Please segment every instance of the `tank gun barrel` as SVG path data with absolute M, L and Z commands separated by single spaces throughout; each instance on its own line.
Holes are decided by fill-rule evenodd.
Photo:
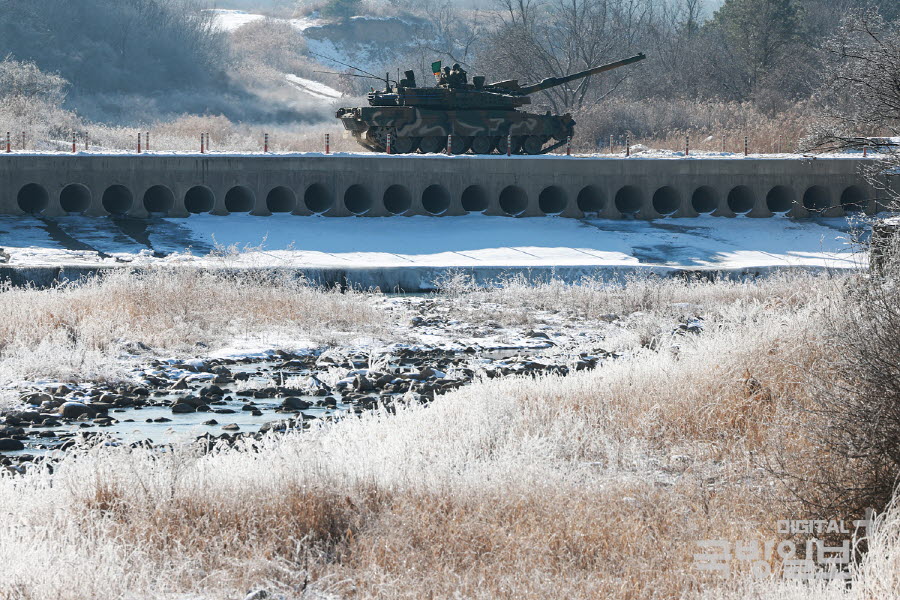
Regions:
M 552 77 L 535 84 L 522 86 L 517 90 L 520 94 L 528 95 L 593 75 L 616 69 L 645 59 L 646 57 L 642 52 L 636 55 L 622 60 L 599 66 L 576 73 L 561 77 Z

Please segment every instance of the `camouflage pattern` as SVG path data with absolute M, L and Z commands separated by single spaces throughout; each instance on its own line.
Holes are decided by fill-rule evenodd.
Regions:
M 475 77 L 469 84 L 465 72 L 456 65 L 448 75 L 441 75 L 439 84 L 432 88 L 416 87 L 414 77 L 409 76 L 393 88 L 387 80 L 384 91 L 373 91 L 368 95 L 369 107 L 339 108 L 336 116 L 361 145 L 376 152 L 386 152 L 389 133 L 392 153 L 424 152 L 429 153 L 445 151 L 449 135 L 452 143 L 451 153 L 460 154 L 470 151 L 476 154 L 488 154 L 494 151 L 506 153 L 508 140 L 512 142 L 511 153 L 540 154 L 558 148 L 574 135 L 574 121 L 570 114 L 552 115 L 548 112 L 543 115 L 515 110 L 531 102 L 529 94 L 642 60 L 645 55 L 640 55 L 560 78 L 551 78 L 530 86 L 520 86 L 515 79 L 486 85 L 483 77 Z M 552 140 L 555 144 L 545 147 Z

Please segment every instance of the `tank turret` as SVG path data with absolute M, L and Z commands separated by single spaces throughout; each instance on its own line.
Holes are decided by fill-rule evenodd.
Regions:
M 538 83 L 522 86 L 515 79 L 485 84 L 485 77 L 475 76 L 470 83 L 466 72 L 456 65 L 442 69 L 440 61 L 432 64 L 437 83 L 435 87 L 418 87 L 413 71 L 406 71 L 404 78 L 392 85 L 389 75 L 384 78 L 384 91 L 371 91 L 368 95 L 369 107 L 339 109 L 336 115 L 361 145 L 375 151 L 386 151 L 390 134 L 392 153 L 422 152 L 427 153 L 443 151 L 450 135 L 452 153 L 461 154 L 470 150 L 476 154 L 488 154 L 496 150 L 506 153 L 508 143 L 512 143 L 511 152 L 533 154 L 548 152 L 560 146 L 574 135 L 574 121 L 570 115 L 537 114 L 516 110 L 531 103 L 531 94 L 641 61 L 646 58 L 642 53 L 632 57 L 565 76 L 548 78 Z M 548 147 L 544 145 L 551 140 L 557 143 Z

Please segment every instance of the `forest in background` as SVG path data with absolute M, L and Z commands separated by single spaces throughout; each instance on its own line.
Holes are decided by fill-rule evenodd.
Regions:
M 862 110 L 851 86 L 839 86 L 841 68 L 854 61 L 841 49 L 854 44 L 869 51 L 874 46 L 867 28 L 884 33 L 890 46 L 896 41 L 900 4 L 892 0 L 727 0 L 715 9 L 705 0 L 486 0 L 470 3 L 448 0 L 280 0 L 258 3 L 258 9 L 277 17 L 308 16 L 339 25 L 360 14 L 411 22 L 410 37 L 372 49 L 371 62 L 398 68 L 414 67 L 425 82 L 433 59 L 455 62 L 492 80 L 518 78 L 524 82 L 574 72 L 643 51 L 649 59 L 638 65 L 541 93 L 535 100 L 536 109 L 573 113 L 580 124 L 576 147 L 584 152 L 605 147 L 611 135 L 620 144 L 625 135 L 654 147 L 678 147 L 689 133 L 699 149 L 722 149 L 737 150 L 747 134 L 758 151 L 795 150 L 803 139 L 818 145 L 824 131 L 840 136 L 889 133 L 894 122 L 853 120 L 852 128 L 838 133 L 834 117 Z M 131 137 L 131 127 L 165 126 L 188 137 L 215 124 L 221 138 L 240 138 L 259 124 L 298 140 L 311 128 L 334 127 L 333 105 L 300 97 L 282 79 L 285 72 L 313 77 L 313 71 L 337 66 L 310 53 L 302 33 L 278 19 L 259 20 L 228 33 L 215 28 L 209 3 L 198 0 L 45 0 L 0 0 L 0 98 L 0 127 L 29 131 L 29 136 L 67 139 L 69 132 L 105 126 L 124 128 L 121 135 L 106 133 L 110 146 Z M 359 102 L 370 81 L 317 75 L 351 95 L 340 104 Z

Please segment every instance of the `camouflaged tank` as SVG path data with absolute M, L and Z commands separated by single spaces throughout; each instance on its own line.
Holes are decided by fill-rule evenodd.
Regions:
M 405 71 L 405 78 L 396 83 L 385 77 L 385 89 L 368 93 L 369 107 L 341 108 L 336 115 L 347 129 L 362 146 L 377 152 L 387 152 L 389 133 L 391 137 L 390 152 L 395 154 L 416 152 L 433 153 L 445 151 L 449 135 L 451 142 L 450 153 L 461 154 L 470 151 L 475 154 L 506 153 L 508 142 L 512 144 L 511 153 L 542 154 L 562 146 L 574 133 L 575 122 L 570 115 L 537 114 L 516 110 L 531 103 L 530 94 L 643 60 L 643 54 L 562 77 L 546 79 L 536 84 L 520 86 L 516 79 L 487 84 L 484 77 L 475 76 L 470 84 L 464 71 L 457 66 L 441 70 L 439 62 L 431 64 L 438 82 L 437 87 L 420 87 L 416 85 L 414 71 Z

